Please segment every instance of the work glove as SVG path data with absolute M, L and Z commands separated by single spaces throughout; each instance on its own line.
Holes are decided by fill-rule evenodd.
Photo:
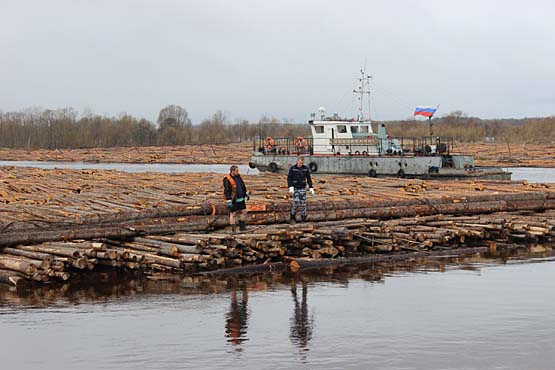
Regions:
M 314 189 L 312 188 L 309 189 L 311 195 L 314 195 L 315 193 Z
M 232 200 L 227 200 L 226 203 L 227 208 L 231 209 L 232 207 Z
M 290 186 L 292 187 L 289 187 L 289 192 L 293 194 L 294 192 L 294 187 Z

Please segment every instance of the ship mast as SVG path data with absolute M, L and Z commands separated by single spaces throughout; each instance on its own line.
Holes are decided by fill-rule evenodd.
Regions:
M 360 69 L 361 77 L 357 79 L 359 82 L 358 88 L 353 90 L 353 93 L 359 95 L 358 100 L 359 98 L 360 104 L 359 110 L 358 121 L 360 122 L 364 121 L 364 94 L 368 94 L 368 120 L 370 120 L 370 92 L 369 88 L 370 84 L 370 80 L 372 79 L 372 76 L 366 75 L 364 70 Z

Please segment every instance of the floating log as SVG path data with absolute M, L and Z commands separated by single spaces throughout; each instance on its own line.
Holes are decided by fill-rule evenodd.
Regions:
M 23 275 L 11 270 L 0 269 L 0 283 L 4 283 L 16 286 L 20 286 L 25 284 L 27 281 Z

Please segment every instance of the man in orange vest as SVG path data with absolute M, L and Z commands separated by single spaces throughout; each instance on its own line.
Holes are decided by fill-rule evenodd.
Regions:
M 246 230 L 245 224 L 247 213 L 245 201 L 250 199 L 245 183 L 240 175 L 238 166 L 232 165 L 230 168 L 230 173 L 225 176 L 223 180 L 224 191 L 223 196 L 227 207 L 230 211 L 230 224 L 232 228 L 232 232 L 236 232 L 236 225 L 237 217 L 239 218 L 238 222 L 240 230 Z

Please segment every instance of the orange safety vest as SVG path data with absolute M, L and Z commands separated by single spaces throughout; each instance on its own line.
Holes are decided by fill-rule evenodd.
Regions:
M 224 178 L 224 179 L 227 178 L 231 185 L 232 186 L 231 199 L 232 200 L 235 198 L 237 190 L 236 182 L 230 174 L 226 174 Z M 225 186 L 224 184 L 223 197 L 224 201 L 228 201 L 227 200 L 225 196 Z

